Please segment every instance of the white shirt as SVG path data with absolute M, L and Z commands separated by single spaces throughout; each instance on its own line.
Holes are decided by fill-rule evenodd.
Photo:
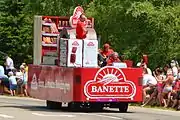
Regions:
M 16 77 L 14 76 L 10 76 L 9 78 L 10 84 L 15 85 L 17 85 Z
M 147 71 L 149 75 L 152 75 L 152 71 L 148 68 L 147 67 Z
M 178 73 L 178 77 L 176 78 L 180 79 L 180 73 Z
M 172 69 L 173 75 L 175 80 L 176 78 L 177 80 L 178 70 L 178 69 L 175 65 Z
M 21 72 L 16 72 L 16 78 L 21 79 L 22 81 L 23 77 L 23 73 Z
M 157 84 L 157 80 L 156 80 L 154 76 L 153 78 L 153 76 L 149 74 L 145 74 L 143 77 L 143 86 L 148 85 L 156 85 Z
M 4 76 L 5 72 L 4 71 L 4 67 L 0 65 L 0 76 Z
M 6 70 L 9 69 L 14 69 L 14 65 L 13 61 L 9 56 L 6 60 Z

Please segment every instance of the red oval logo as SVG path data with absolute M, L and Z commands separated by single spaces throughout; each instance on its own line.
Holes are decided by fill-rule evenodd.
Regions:
M 135 84 L 131 81 L 126 80 L 126 78 L 123 72 L 118 68 L 111 66 L 107 66 L 100 69 L 99 69 L 94 78 L 94 80 L 90 80 L 85 84 L 84 88 L 84 92 L 86 96 L 87 97 L 92 99 L 103 98 L 126 98 L 133 99 L 134 95 L 135 97 L 136 88 Z

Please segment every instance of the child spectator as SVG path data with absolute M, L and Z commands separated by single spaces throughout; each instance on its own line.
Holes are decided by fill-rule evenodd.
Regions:
M 15 96 L 16 88 L 17 88 L 17 84 L 16 77 L 15 77 L 13 72 L 10 72 L 8 73 L 9 77 L 10 91 L 12 96 Z
M 22 64 L 24 67 L 26 72 L 28 72 L 28 65 L 26 63 L 22 63 Z
M 22 91 L 20 92 L 22 93 L 23 92 L 25 96 L 28 96 L 27 89 L 27 80 L 28 76 L 27 75 L 27 71 L 26 71 L 24 66 L 22 64 L 20 67 L 20 71 L 22 75 L 22 79 L 23 83 L 22 82 L 21 90 L 24 90 Z

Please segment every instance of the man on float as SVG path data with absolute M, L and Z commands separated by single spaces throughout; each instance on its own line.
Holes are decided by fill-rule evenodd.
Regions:
M 85 26 L 85 22 L 87 18 L 86 17 L 84 14 L 81 14 L 79 19 L 77 23 L 76 32 L 76 38 L 79 39 L 85 39 L 88 32 Z
M 103 50 L 100 50 L 100 54 L 104 57 L 102 58 L 107 58 L 108 57 L 112 54 L 113 54 L 114 51 L 111 49 L 110 50 L 110 45 L 106 43 L 106 44 L 103 45 Z
M 114 62 L 115 63 L 118 63 L 122 61 L 119 59 L 119 56 L 117 52 L 115 52 L 112 54 L 112 58 L 111 56 L 107 61 L 107 66 L 112 66 Z

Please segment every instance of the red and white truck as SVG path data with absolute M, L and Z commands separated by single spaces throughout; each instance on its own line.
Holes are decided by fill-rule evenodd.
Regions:
M 29 65 L 28 76 L 28 89 L 30 96 L 39 99 L 46 100 L 47 106 L 49 108 L 60 108 L 65 105 L 71 109 L 82 108 L 88 108 L 103 109 L 103 107 L 118 108 L 120 112 L 126 112 L 128 108 L 128 103 L 141 102 L 142 100 L 142 69 L 129 67 L 125 68 L 120 68 L 116 66 L 106 66 L 102 68 L 98 67 L 97 59 L 97 55 L 99 43 L 96 33 L 94 29 L 94 18 L 88 18 L 86 26 L 88 30 L 88 34 L 85 40 L 76 39 L 75 29 L 76 25 L 79 15 L 83 12 L 82 8 L 78 6 L 74 11 L 73 16 L 69 17 L 45 16 L 35 16 L 34 21 L 34 49 L 33 64 Z M 64 34 L 66 32 L 69 36 L 64 39 Z M 65 32 L 61 30 L 66 27 L 66 31 Z

